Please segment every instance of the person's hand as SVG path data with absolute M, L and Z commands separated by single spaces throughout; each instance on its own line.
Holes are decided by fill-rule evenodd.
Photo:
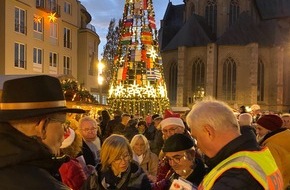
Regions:
M 148 177 L 151 182 L 155 183 L 156 181 L 156 176 L 149 174 L 147 174 Z

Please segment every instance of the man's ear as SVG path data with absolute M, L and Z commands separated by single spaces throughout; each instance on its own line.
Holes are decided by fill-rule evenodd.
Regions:
M 213 138 L 214 140 L 216 133 L 215 135 L 215 130 L 212 126 L 208 125 L 204 125 L 203 127 L 203 131 L 208 138 L 212 140 Z
M 37 124 L 39 125 L 36 125 L 37 136 L 41 138 L 42 140 L 46 139 L 46 129 L 49 122 L 50 121 L 46 118 L 42 119 L 41 119 L 39 123 Z

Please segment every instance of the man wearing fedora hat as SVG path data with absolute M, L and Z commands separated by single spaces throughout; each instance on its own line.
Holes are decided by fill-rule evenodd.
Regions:
M 66 122 L 66 113 L 84 113 L 84 110 L 78 109 L 71 109 L 67 108 L 60 82 L 57 78 L 45 75 L 36 76 L 14 79 L 6 81 L 3 86 L 2 95 L 0 102 L 0 144 L 1 148 L 0 157 L 0 189 L 18 190 L 19 189 L 38 189 L 47 190 L 70 189 L 54 178 L 52 174 L 56 173 L 59 167 L 68 158 L 64 157 L 57 157 L 61 144 L 64 139 L 64 135 L 67 129 Z M 24 89 L 20 94 L 19 88 Z

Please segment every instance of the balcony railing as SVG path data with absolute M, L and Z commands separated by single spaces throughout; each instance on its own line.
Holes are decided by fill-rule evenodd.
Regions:
M 36 8 L 40 9 L 48 13 L 56 13 L 56 16 L 59 17 L 60 17 L 60 10 L 61 10 L 59 5 L 58 5 L 56 0 L 36 0 Z
M 86 28 L 89 29 L 95 33 L 96 33 L 96 31 L 95 26 L 91 25 L 92 24 L 88 24 L 87 23 Z

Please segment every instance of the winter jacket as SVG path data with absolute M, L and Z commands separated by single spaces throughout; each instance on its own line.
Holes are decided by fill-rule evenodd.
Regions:
M 149 150 L 145 153 L 145 154 L 143 159 L 141 163 L 140 164 L 140 165 L 144 171 L 148 174 L 155 176 L 156 176 L 157 172 L 158 162 L 159 160 L 157 155 L 153 153 Z
M 132 161 L 129 166 L 126 172 L 122 172 L 121 177 L 116 177 L 111 169 L 105 172 L 101 172 L 99 168 L 102 166 L 98 166 L 97 172 L 90 176 L 82 188 L 82 190 L 104 190 L 108 189 L 113 190 L 113 189 L 124 190 L 128 190 L 151 189 L 151 185 L 149 180 L 147 176 L 141 167 L 134 161 Z
M 70 188 L 54 178 L 53 175 L 57 173 L 60 166 L 63 162 L 67 161 L 65 157 L 61 158 L 61 159 L 54 157 L 51 154 L 47 146 L 41 142 L 36 138 L 27 136 L 17 130 L 11 126 L 7 123 L 3 122 L 4 123 L 0 123 L 0 145 L 1 149 L 0 158 L 0 190 L 5 190 L 69 190 Z
M 246 169 L 240 168 L 233 168 L 224 172 L 216 181 L 213 186 L 212 190 L 227 189 L 237 189 L 258 190 L 263 190 L 263 188 Z M 221 162 L 233 154 L 242 151 L 260 151 L 261 149 L 256 140 L 252 135 L 252 131 L 245 129 L 242 135 L 233 140 L 223 147 L 214 157 L 210 158 L 206 158 L 206 163 L 210 170 L 217 166 Z
M 199 185 L 206 173 L 206 170 L 204 164 L 202 160 L 196 157 L 195 162 L 196 167 L 195 167 L 193 172 L 185 179 L 190 182 L 191 182 L 193 186 L 197 187 Z M 169 189 L 171 185 L 173 180 L 179 178 L 179 176 L 178 174 L 174 172 L 175 171 L 171 168 L 164 179 L 160 180 L 157 182 L 153 184 L 152 189 L 155 190 L 167 190 Z
M 70 161 L 63 163 L 59 169 L 59 172 L 61 176 L 62 182 L 74 190 L 79 190 L 82 186 L 85 180 L 86 180 L 86 176 L 83 168 L 79 162 L 75 159 L 70 159 Z
M 269 133 L 262 139 L 261 144 L 263 146 L 264 146 L 268 147 L 275 160 L 276 163 L 279 169 L 282 174 L 284 183 L 284 188 L 289 187 L 290 189 L 290 147 L 289 143 L 290 135 L 290 130 L 288 129 L 282 128 L 277 130 L 276 130 Z

